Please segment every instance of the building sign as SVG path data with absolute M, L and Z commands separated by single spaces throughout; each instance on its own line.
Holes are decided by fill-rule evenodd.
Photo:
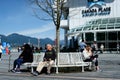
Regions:
M 82 10 L 82 17 L 86 17 L 95 16 L 100 15 L 98 16 L 103 15 L 109 15 L 111 11 L 111 7 L 105 7 L 103 8 L 102 6 L 107 4 L 103 1 L 105 0 L 88 0 L 88 9 Z M 94 6 L 97 5 L 99 7 L 97 8 L 91 8 Z
M 102 8 L 92 9 L 82 10 L 82 17 L 94 16 L 99 15 L 109 15 L 111 11 L 111 7 L 104 7 L 106 8 Z

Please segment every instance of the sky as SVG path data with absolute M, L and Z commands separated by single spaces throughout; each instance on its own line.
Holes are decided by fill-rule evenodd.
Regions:
M 17 33 L 19 34 L 28 36 L 38 38 L 52 38 L 50 39 L 55 40 L 55 27 L 52 21 L 47 21 L 41 20 L 36 17 L 35 16 L 33 10 L 33 9 L 27 1 L 28 0 L 0 0 L 0 34 L 6 35 L 6 36 L 11 34 L 13 33 Z M 64 36 L 63 34 L 64 32 L 62 28 L 60 31 L 60 39 L 63 40 Z M 42 11 L 40 14 L 44 14 Z

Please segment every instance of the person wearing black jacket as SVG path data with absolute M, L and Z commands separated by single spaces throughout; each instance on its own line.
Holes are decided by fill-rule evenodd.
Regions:
M 41 71 L 44 66 L 47 65 L 47 73 L 49 76 L 51 68 L 54 63 L 56 56 L 55 50 L 53 48 L 51 44 L 47 44 L 46 46 L 46 50 L 45 54 L 43 58 L 43 61 L 41 63 L 40 61 L 35 72 L 31 73 L 35 76 L 37 76 Z
M 13 72 L 20 73 L 20 65 L 26 62 L 33 62 L 33 53 L 31 48 L 29 44 L 25 44 L 24 46 L 24 50 L 23 51 L 15 61 L 14 60 L 13 69 L 11 71 Z

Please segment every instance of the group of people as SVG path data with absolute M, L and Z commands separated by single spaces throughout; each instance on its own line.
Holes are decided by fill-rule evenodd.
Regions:
M 52 65 L 53 64 L 56 57 L 56 54 L 53 48 L 52 49 L 52 45 L 48 44 L 46 45 L 46 49 L 44 57 L 42 62 L 39 62 L 38 67 L 37 65 L 36 71 L 32 73 L 32 74 L 37 76 L 41 71 L 43 67 L 47 64 L 48 65 L 47 70 L 47 74 L 48 74 L 52 73 L 50 72 Z M 24 47 L 23 51 L 22 52 L 16 60 L 14 61 L 13 68 L 11 71 L 15 73 L 21 73 L 20 68 L 21 64 L 22 64 L 26 62 L 33 62 L 33 53 L 32 49 L 29 44 L 25 44 Z
M 2 54 L 5 53 L 8 55 L 9 53 L 10 55 L 10 50 L 8 46 L 7 45 L 5 46 L 2 45 L 2 43 L 0 43 L 0 62 L 2 60 L 1 57 L 2 59 Z
M 46 47 L 45 56 L 44 54 L 43 61 L 39 62 L 38 67 L 37 65 L 36 72 L 35 70 L 32 74 L 35 76 L 39 75 L 39 74 L 45 65 L 47 65 L 47 74 L 50 74 L 51 72 L 51 68 L 55 61 L 56 55 L 56 53 L 51 44 L 47 44 Z M 14 62 L 13 69 L 11 71 L 16 73 L 20 73 L 20 65 L 26 62 L 33 62 L 33 53 L 32 49 L 29 44 L 26 44 L 25 43 L 24 48 L 22 52 L 19 56 Z M 83 54 L 84 58 L 85 63 L 86 62 L 90 61 L 94 61 L 95 62 L 96 70 L 99 71 L 100 71 L 100 69 L 98 65 L 98 55 L 94 53 L 97 53 L 95 52 L 97 47 L 96 42 L 95 44 L 91 46 L 86 44 L 87 43 L 82 42 L 80 46 L 81 47 L 80 50 Z
M 86 44 L 83 40 L 80 44 L 80 51 L 83 55 L 85 63 L 86 62 L 94 62 L 95 64 L 96 69 L 97 71 L 101 71 L 101 70 L 98 65 L 98 54 L 97 53 L 98 49 L 96 41 L 95 40 L 91 46 Z

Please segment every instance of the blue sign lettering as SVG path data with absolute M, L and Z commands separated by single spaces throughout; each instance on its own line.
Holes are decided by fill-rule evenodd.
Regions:
M 82 10 L 82 17 L 92 16 L 103 15 L 109 15 L 111 10 L 111 7 L 108 7 L 104 8 L 92 9 Z

